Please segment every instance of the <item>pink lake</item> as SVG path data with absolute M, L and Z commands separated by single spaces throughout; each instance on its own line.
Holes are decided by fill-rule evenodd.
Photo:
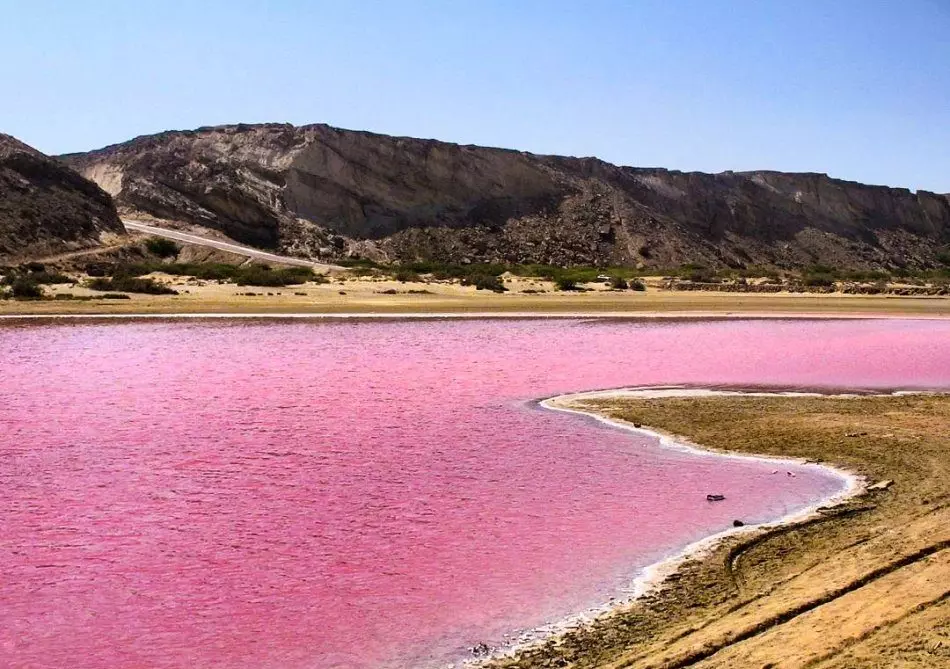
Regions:
M 903 320 L 721 320 L 717 321 L 527 320 L 306 321 L 236 320 L 8 323 L 0 327 L 0 521 L 0 666 L 12 669 L 200 668 L 285 669 L 445 666 L 477 643 L 503 644 L 506 637 L 605 602 L 628 585 L 642 568 L 741 519 L 748 523 L 772 521 L 841 490 L 841 480 L 813 467 L 800 467 L 796 477 L 773 477 L 770 464 L 658 449 L 656 441 L 604 426 L 586 418 L 542 410 L 535 401 L 554 394 L 635 385 L 664 384 L 852 388 L 947 388 L 950 384 L 950 322 Z M 728 491 L 727 501 L 709 505 L 706 492 Z

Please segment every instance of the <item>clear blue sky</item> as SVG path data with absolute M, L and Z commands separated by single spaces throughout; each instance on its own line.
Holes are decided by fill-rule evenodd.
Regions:
M 950 192 L 950 0 L 448 0 L 375 2 L 300 0 L 0 0 L 0 129 L 50 153 L 87 150 L 152 132 L 231 122 L 287 121 L 296 124 L 323 122 L 348 128 L 569 155 L 597 156 L 619 164 L 708 171 L 763 169 L 822 172 L 857 181 Z

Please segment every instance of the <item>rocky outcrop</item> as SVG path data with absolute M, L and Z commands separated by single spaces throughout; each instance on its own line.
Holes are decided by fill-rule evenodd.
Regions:
M 592 158 L 570 158 L 342 130 L 323 125 L 299 127 L 270 124 L 228 126 L 164 133 L 64 159 L 113 194 L 122 209 L 214 228 L 242 242 L 314 257 L 336 257 L 355 252 L 379 258 L 567 264 L 673 266 L 691 262 L 714 267 L 764 265 L 792 268 L 815 264 L 860 268 L 933 266 L 938 251 L 950 244 L 950 196 L 841 181 L 824 175 L 759 172 L 709 174 L 617 166 Z
M 17 260 L 98 245 L 104 233 L 124 234 L 124 229 L 109 195 L 98 186 L 60 162 L 44 155 L 10 136 L 0 134 L 0 259 Z

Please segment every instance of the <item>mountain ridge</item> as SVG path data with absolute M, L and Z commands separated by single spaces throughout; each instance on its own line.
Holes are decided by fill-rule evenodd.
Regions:
M 99 187 L 59 161 L 49 157 L 12 136 L 0 133 L 0 257 L 8 259 L 27 258 L 97 246 L 104 234 L 124 234 L 124 229 L 110 196 Z
M 822 173 L 789 173 L 773 170 L 709 173 L 614 165 L 594 157 L 576 158 L 339 129 L 325 124 L 235 124 L 159 133 L 60 158 L 111 193 L 122 210 L 214 228 L 245 243 L 318 259 L 358 255 L 394 260 L 430 259 L 453 262 L 530 262 L 564 264 L 673 265 L 691 263 L 719 266 L 767 265 L 785 267 L 826 264 L 856 267 L 934 266 L 937 251 L 950 244 L 950 195 L 836 179 Z

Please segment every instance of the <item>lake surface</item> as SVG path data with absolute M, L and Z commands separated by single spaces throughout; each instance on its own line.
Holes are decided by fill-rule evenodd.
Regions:
M 639 569 L 741 518 L 748 523 L 773 520 L 840 490 L 842 481 L 813 467 L 800 467 L 795 477 L 773 476 L 773 465 L 661 450 L 653 440 L 538 407 L 536 399 L 560 393 L 647 384 L 712 384 L 881 388 L 950 386 L 950 322 L 906 320 L 596 321 L 571 320 L 281 321 L 220 320 L 37 324 L 0 326 L 0 666 L 13 668 L 218 667 L 229 669 L 290 669 L 442 666 L 478 643 L 502 644 L 506 634 L 548 623 L 606 600 L 629 584 Z M 725 503 L 706 503 L 706 492 L 727 492 Z

